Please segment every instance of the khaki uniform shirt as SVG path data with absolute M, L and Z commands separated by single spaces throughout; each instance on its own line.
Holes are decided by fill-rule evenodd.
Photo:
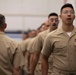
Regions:
M 29 38 L 25 40 L 20 43 L 19 46 L 22 52 L 25 52 L 25 58 L 24 56 L 25 60 L 24 58 L 25 62 L 25 65 L 24 70 L 28 71 L 28 66 L 27 68 L 28 63 L 29 63 L 27 58 L 29 50 L 28 52 L 28 50 L 30 42 L 32 38 Z
M 28 51 L 28 46 L 29 48 L 30 40 L 33 38 L 29 38 L 21 42 L 20 43 L 19 45 L 22 52 L 24 52 Z
M 24 64 L 23 60 L 23 56 L 19 49 L 18 48 L 18 43 L 12 39 L 10 38 L 6 35 L 5 34 L 4 32 L 0 32 L 0 75 L 12 75 L 13 73 L 13 64 L 15 67 L 19 66 L 17 67 L 21 66 L 21 68 Z
M 71 36 L 68 35 L 62 28 L 61 26 L 60 28 L 59 28 L 51 33 L 49 33 L 45 40 L 43 48 L 41 53 L 44 55 L 49 56 L 52 52 L 53 58 L 53 67 L 57 68 L 61 70 L 69 71 L 72 72 L 70 71 L 75 71 L 76 73 L 76 28 L 73 28 L 75 29 L 71 32 Z
M 49 32 L 49 30 L 45 30 L 47 31 L 40 32 L 36 37 L 34 41 L 32 49 L 35 51 L 40 52 L 41 52 L 43 46 L 44 40 L 47 35 Z
M 32 49 L 33 51 L 37 51 L 37 52 L 41 53 L 41 52 L 44 42 L 45 39 L 48 34 L 49 33 L 50 33 L 49 29 L 47 30 L 42 32 L 38 34 L 38 35 L 35 39 L 33 43 Z M 50 64 L 51 63 L 50 65 L 49 63 L 49 70 L 48 72 L 51 72 L 52 71 L 52 67 L 51 64 L 52 66 L 52 56 L 50 56 L 49 61 Z M 36 68 L 36 70 L 40 70 L 41 72 L 41 62 L 40 59 Z M 51 69 L 51 70 L 50 71 L 50 69 Z
M 34 41 L 36 37 L 33 37 L 29 42 L 29 47 L 27 49 L 31 54 L 33 51 L 33 49 L 32 49 Z

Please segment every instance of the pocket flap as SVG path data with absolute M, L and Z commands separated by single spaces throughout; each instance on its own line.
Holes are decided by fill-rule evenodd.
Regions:
M 66 43 L 64 42 L 58 42 L 56 43 L 55 44 L 55 48 L 62 48 L 66 47 Z

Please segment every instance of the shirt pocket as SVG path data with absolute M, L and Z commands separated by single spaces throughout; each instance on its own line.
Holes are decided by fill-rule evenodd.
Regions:
M 66 53 L 66 50 L 67 44 L 63 41 L 64 42 L 58 41 L 54 44 L 54 52 L 58 54 L 62 54 Z

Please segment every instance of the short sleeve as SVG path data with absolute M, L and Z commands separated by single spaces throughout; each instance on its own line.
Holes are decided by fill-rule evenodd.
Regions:
M 41 52 L 42 48 L 42 40 L 41 35 L 38 35 L 35 39 L 32 46 L 33 51 Z
M 15 51 L 13 59 L 13 65 L 16 67 L 20 67 L 18 66 L 23 67 L 25 63 L 24 61 L 24 58 L 22 52 L 17 48 Z
M 44 44 L 41 52 L 43 55 L 50 56 L 52 49 L 51 43 L 51 39 L 50 36 L 47 36 L 44 41 Z

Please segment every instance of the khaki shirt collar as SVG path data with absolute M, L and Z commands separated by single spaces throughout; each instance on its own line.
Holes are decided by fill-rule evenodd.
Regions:
M 59 34 L 63 34 L 65 32 L 62 28 L 62 26 L 58 28 L 56 33 Z
M 72 32 L 72 35 L 76 34 L 76 29 L 75 26 Z
M 4 32 L 0 31 L 0 34 L 6 34 Z
M 48 30 L 47 28 L 47 32 L 50 32 L 49 28 Z
M 58 34 L 62 34 L 66 32 L 62 29 L 62 26 L 58 28 L 56 33 Z M 75 26 L 72 32 L 72 34 L 75 34 L 76 33 L 76 29 Z

